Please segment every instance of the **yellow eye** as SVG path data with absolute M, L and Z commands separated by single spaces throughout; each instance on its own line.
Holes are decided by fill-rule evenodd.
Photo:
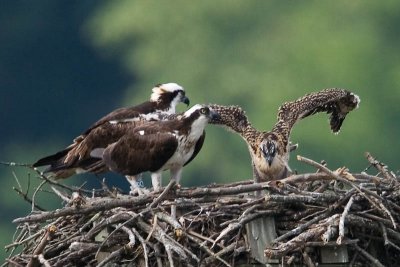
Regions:
M 207 113 L 207 109 L 205 108 L 201 108 L 200 111 L 201 114 L 206 114 Z

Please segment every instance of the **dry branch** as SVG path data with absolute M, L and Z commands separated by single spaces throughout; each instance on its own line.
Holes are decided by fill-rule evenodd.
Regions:
M 25 191 L 18 185 L 18 194 L 37 210 L 13 221 L 18 225 L 14 241 L 5 248 L 12 252 L 4 264 L 19 266 L 58 266 L 91 265 L 105 266 L 111 264 L 127 266 L 131 263 L 136 266 L 238 266 L 242 263 L 254 262 L 246 235 L 246 225 L 256 219 L 274 216 L 278 236 L 270 246 L 261 248 L 268 257 L 277 259 L 285 263 L 315 266 L 321 261 L 319 249 L 323 247 L 346 246 L 353 264 L 382 266 L 387 265 L 400 265 L 400 257 L 396 256 L 400 249 L 400 199 L 398 178 L 383 164 L 367 153 L 367 160 L 378 174 L 352 173 L 343 168 L 333 171 L 319 163 L 300 156 L 300 160 L 318 169 L 317 173 L 296 174 L 284 179 L 256 184 L 250 181 L 221 185 L 212 184 L 204 187 L 175 189 L 171 183 L 168 190 L 135 197 L 113 193 L 104 182 L 101 191 L 64 186 L 50 180 L 37 171 L 38 177 L 42 182 L 53 186 L 53 191 L 67 204 L 60 209 L 48 211 L 38 211 L 39 203 L 34 199 L 42 191 L 36 188 L 34 192 Z M 271 192 L 264 197 L 257 197 L 256 193 L 263 190 Z M 177 218 L 170 215 L 171 206 L 176 206 Z M 372 253 L 370 250 L 385 249 L 382 253 Z

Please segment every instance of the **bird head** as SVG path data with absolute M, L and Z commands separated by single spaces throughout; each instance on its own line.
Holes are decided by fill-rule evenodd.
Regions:
M 260 145 L 260 147 L 262 154 L 267 162 L 270 167 L 275 157 L 277 150 L 277 145 L 276 141 L 269 138 L 265 139 Z
M 150 101 L 154 102 L 167 104 L 171 110 L 175 113 L 175 108 L 177 104 L 182 103 L 186 104 L 188 106 L 190 103 L 188 96 L 187 98 L 183 87 L 175 83 L 166 83 L 164 84 L 159 84 L 155 86 L 152 90 L 153 93 L 151 95 Z
M 207 122 L 211 120 L 217 120 L 220 116 L 218 113 L 208 106 L 206 105 L 196 104 L 184 113 L 183 117 L 186 118 L 191 118 L 196 120 L 198 119 L 207 121 Z
M 185 112 L 181 118 L 181 123 L 182 121 L 184 128 L 186 124 L 188 134 L 189 132 L 188 138 L 194 140 L 198 140 L 200 136 L 204 135 L 204 129 L 210 120 L 215 119 L 220 115 L 217 112 L 208 107 L 209 106 L 197 104 Z

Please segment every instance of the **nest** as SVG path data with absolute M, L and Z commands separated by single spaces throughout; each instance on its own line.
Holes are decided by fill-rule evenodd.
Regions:
M 273 260 L 282 264 L 314 266 L 324 261 L 324 250 L 331 251 L 341 247 L 347 265 L 358 266 L 372 265 L 379 266 L 389 265 L 400 266 L 400 189 L 399 177 L 367 153 L 370 167 L 363 173 L 351 173 L 344 168 L 332 172 L 324 165 L 302 157 L 297 157 L 301 161 L 316 167 L 317 172 L 293 175 L 285 179 L 255 184 L 251 181 L 194 188 L 176 188 L 171 181 L 163 191 L 139 196 L 122 195 L 105 187 L 94 194 L 90 191 L 78 190 L 56 183 L 39 174 L 44 183 L 51 183 L 53 189 L 67 204 L 63 208 L 50 211 L 36 211 L 24 217 L 13 220 L 18 224 L 14 240 L 6 248 L 10 254 L 5 263 L 17 266 L 74 266 L 78 265 L 121 266 L 236 266 L 249 263 L 255 264 L 263 260 L 256 256 L 259 251 L 267 262 Z M 266 246 L 251 232 L 267 220 L 276 234 Z M 177 214 L 176 218 L 170 214 L 171 206 L 176 206 Z M 24 199 L 36 205 L 28 196 L 24 194 Z

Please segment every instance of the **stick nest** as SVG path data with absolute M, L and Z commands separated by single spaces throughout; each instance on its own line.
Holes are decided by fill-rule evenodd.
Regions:
M 105 187 L 94 194 L 90 191 L 80 190 L 59 184 L 38 173 L 38 177 L 43 180 L 42 184 L 49 183 L 55 192 L 66 204 L 63 208 L 49 211 L 39 211 L 35 202 L 25 194 L 24 199 L 32 204 L 33 210 L 31 214 L 13 221 L 18 224 L 14 240 L 6 248 L 10 254 L 3 265 L 27 266 L 75 266 L 80 265 L 117 266 L 230 266 L 256 262 L 250 250 L 250 234 L 246 232 L 247 223 L 274 217 L 277 234 L 271 244 L 261 248 L 267 259 L 277 259 L 285 264 L 299 264 L 314 266 L 321 261 L 321 251 L 325 248 L 343 247 L 347 250 L 348 260 L 353 266 L 378 265 L 400 266 L 400 185 L 398 176 L 367 153 L 366 157 L 371 166 L 359 174 L 349 172 L 344 167 L 333 172 L 324 165 L 302 157 L 297 159 L 317 168 L 317 172 L 293 175 L 285 179 L 255 184 L 251 180 L 232 184 L 176 189 L 172 182 L 167 186 L 172 189 L 139 196 L 122 195 Z M 177 218 L 171 217 L 170 212 L 171 205 L 177 205 Z

